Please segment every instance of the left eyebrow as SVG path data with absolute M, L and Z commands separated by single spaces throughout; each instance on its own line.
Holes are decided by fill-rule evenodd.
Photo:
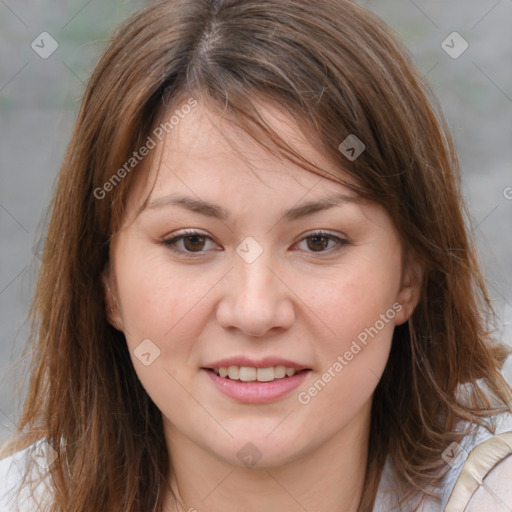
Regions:
M 293 221 L 315 213 L 321 211 L 329 209 L 334 207 L 341 206 L 347 203 L 361 203 L 362 198 L 350 195 L 340 195 L 329 197 L 316 201 L 307 202 L 283 212 L 283 218 L 289 221 Z
M 176 205 L 197 213 L 223 220 L 229 219 L 229 212 L 220 206 L 205 201 L 190 197 L 178 196 L 166 196 L 152 200 L 146 207 L 148 209 L 153 209 L 165 206 Z M 361 203 L 361 198 L 357 196 L 347 195 L 339 195 L 324 198 L 320 200 L 304 203 L 284 211 L 281 217 L 288 221 L 294 221 L 312 214 L 349 203 Z

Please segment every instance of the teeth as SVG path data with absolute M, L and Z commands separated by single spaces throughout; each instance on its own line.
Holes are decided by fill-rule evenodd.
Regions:
M 274 377 L 277 378 L 284 378 L 286 375 L 286 367 L 284 366 L 276 366 L 274 369 Z
M 256 381 L 261 382 L 270 382 L 276 379 L 280 379 L 293 376 L 297 371 L 293 368 L 287 368 L 281 365 L 279 366 L 263 368 L 247 367 L 242 366 L 242 367 L 235 366 L 215 368 L 214 371 L 219 376 L 224 378 L 228 377 L 232 380 L 239 380 L 245 382 L 252 382 Z
M 252 367 L 240 367 L 239 372 L 239 380 L 246 381 L 244 382 L 255 381 L 257 378 L 257 369 Z
M 256 373 L 256 377 L 259 382 L 266 382 L 273 381 L 275 377 L 275 371 L 273 367 L 270 367 L 266 368 L 258 368 Z
M 239 378 L 239 372 L 240 368 L 236 366 L 231 366 L 227 369 L 229 378 L 233 380 L 238 380 Z

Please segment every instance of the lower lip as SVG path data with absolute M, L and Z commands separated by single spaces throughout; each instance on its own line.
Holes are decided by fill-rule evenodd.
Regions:
M 246 382 L 220 377 L 210 370 L 202 369 L 202 371 L 206 372 L 217 388 L 224 394 L 240 402 L 249 403 L 267 403 L 275 401 L 283 397 L 301 385 L 311 370 L 302 371 L 290 377 L 287 377 L 269 382 Z

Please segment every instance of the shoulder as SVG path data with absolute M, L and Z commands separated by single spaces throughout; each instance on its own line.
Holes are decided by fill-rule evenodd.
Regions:
M 1 460 L 0 463 L 0 510 L 3 511 L 9 512 L 17 510 L 17 500 L 19 488 L 23 475 L 24 467 L 26 467 L 26 458 L 29 450 L 26 449 Z
M 478 427 L 471 436 L 466 436 L 456 451 L 460 451 L 459 462 L 452 467 L 448 476 L 442 502 L 443 508 L 447 512 L 479 512 L 490 510 L 497 512 L 504 510 L 508 512 L 512 511 L 512 492 L 509 485 L 504 485 L 512 480 L 512 413 L 508 411 L 491 417 L 492 433 L 482 427 Z M 502 369 L 503 375 L 509 384 L 512 385 L 512 356 L 508 356 Z
M 460 447 L 462 461 L 451 472 L 451 482 L 444 497 L 443 504 L 446 504 L 446 512 L 480 512 L 484 510 L 492 510 L 496 512 L 512 510 L 512 492 L 510 485 L 512 478 L 512 414 L 504 413 L 496 417 L 496 429 L 493 434 L 480 428 L 467 444 Z
M 380 483 L 373 512 L 398 512 L 416 510 L 415 506 L 418 505 L 418 512 L 437 512 L 441 509 L 445 512 L 512 512 L 512 506 L 512 433 L 512 414 L 508 412 L 493 417 L 495 428 L 494 434 L 481 427 L 464 437 L 460 444 L 453 443 L 443 453 L 443 458 L 450 467 L 445 477 L 443 487 L 435 491 L 439 498 L 431 498 L 425 495 L 419 502 L 410 503 L 398 494 L 395 475 L 390 459 L 386 461 Z
M 0 512 L 35 512 L 41 510 L 40 506 L 47 490 L 44 480 L 35 486 L 33 497 L 30 492 L 30 482 L 34 479 L 39 479 L 43 474 L 41 468 L 38 468 L 37 462 L 34 458 L 40 449 L 41 444 L 37 443 L 26 448 L 6 458 L 0 460 Z M 24 478 L 29 468 L 30 470 L 28 475 L 27 486 L 24 485 Z
M 444 450 L 442 457 L 449 467 L 440 489 L 431 489 L 438 498 L 432 498 L 425 495 L 411 506 L 397 490 L 396 474 L 389 456 L 386 462 L 379 485 L 373 512 L 392 512 L 416 510 L 420 512 L 437 512 L 441 510 L 445 512 L 512 512 L 512 413 L 508 411 L 488 418 L 491 431 L 482 427 L 461 422 L 460 428 L 469 432 L 459 443 L 453 443 Z M 507 358 L 502 370 L 503 376 L 512 386 L 512 355 Z
M 473 494 L 465 511 L 468 512 L 481 512 L 484 510 L 491 510 L 494 512 L 510 512 L 512 509 L 512 489 L 511 485 L 512 479 L 512 454 L 510 454 L 495 467 L 479 484 L 474 494 Z M 512 441 L 511 443 L 511 452 L 512 450 Z

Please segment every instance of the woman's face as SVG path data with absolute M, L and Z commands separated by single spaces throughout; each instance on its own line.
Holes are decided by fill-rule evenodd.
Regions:
M 258 144 L 199 106 L 178 122 L 162 146 L 158 166 L 139 174 L 129 193 L 126 222 L 111 244 L 112 272 L 108 280 L 117 303 L 108 294 L 108 306 L 118 306 L 111 318 L 124 333 L 137 375 L 150 397 L 162 412 L 167 441 L 172 446 L 180 440 L 227 463 L 265 466 L 285 463 L 311 452 L 352 428 L 354 438 L 367 430 L 372 395 L 387 362 L 394 326 L 407 320 L 416 302 L 417 290 L 404 277 L 399 236 L 389 216 L 380 206 L 363 201 L 347 188 L 306 171 L 265 152 Z M 327 169 L 332 166 L 299 136 L 295 123 L 270 107 L 265 109 L 267 120 L 305 157 Z M 136 209 L 143 201 L 156 174 L 157 179 L 146 209 L 135 218 Z

